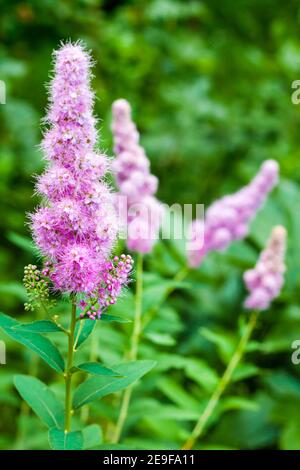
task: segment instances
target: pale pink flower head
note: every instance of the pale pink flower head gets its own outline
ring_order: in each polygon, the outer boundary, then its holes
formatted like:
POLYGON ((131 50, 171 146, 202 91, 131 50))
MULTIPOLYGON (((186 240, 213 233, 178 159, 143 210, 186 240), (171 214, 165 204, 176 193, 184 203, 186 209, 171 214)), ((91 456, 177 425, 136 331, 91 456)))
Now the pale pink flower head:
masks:
POLYGON ((39 177, 36 186, 37 192, 43 196, 44 204, 30 217, 34 240, 45 258, 48 266, 47 270, 55 288, 63 292, 84 293, 89 295, 97 289, 99 285, 103 286, 104 278, 107 274, 107 265, 117 234, 117 220, 112 193, 106 183, 102 180, 109 166, 106 156, 97 152, 95 148, 97 141, 96 119, 93 115, 93 106, 94 96, 90 86, 92 60, 80 43, 67 43, 54 53, 54 76, 50 85, 50 103, 45 122, 47 126, 43 139, 42 146, 48 166, 44 174, 39 177))
POLYGON ((158 179, 150 173, 150 163, 144 151, 139 142, 139 134, 135 125, 131 117, 131 109, 129 103, 123 99, 119 99, 113 103, 112 109, 113 115, 112 129, 114 138, 114 149, 116 157, 112 165, 120 195, 127 197, 128 221, 127 219, 128 236, 127 245, 130 250, 142 253, 147 253, 151 251, 159 236, 159 232, 161 224, 162 210, 162 206, 154 196, 158 187, 158 179), (137 212, 133 217, 132 212, 132 207, 138 205, 142 208, 142 214, 137 212))
POLYGON ((272 229, 271 235, 266 247, 262 252, 254 269, 249 270, 244 273, 244 281, 249 294, 245 301, 245 305, 246 309, 264 310, 268 308, 273 299, 279 295, 284 282, 285 262, 286 240, 286 229, 282 226, 277 226, 272 229))
POLYGON ((268 194, 277 183, 279 170, 278 164, 273 160, 267 160, 262 165, 258 173, 248 185, 231 195, 225 196, 215 202, 207 209, 204 221, 196 221, 192 222, 190 229, 189 245, 187 251, 188 262, 191 267, 197 267, 201 262, 203 257, 211 251, 223 251, 234 241, 242 239, 248 234, 249 224, 264 203, 268 194))

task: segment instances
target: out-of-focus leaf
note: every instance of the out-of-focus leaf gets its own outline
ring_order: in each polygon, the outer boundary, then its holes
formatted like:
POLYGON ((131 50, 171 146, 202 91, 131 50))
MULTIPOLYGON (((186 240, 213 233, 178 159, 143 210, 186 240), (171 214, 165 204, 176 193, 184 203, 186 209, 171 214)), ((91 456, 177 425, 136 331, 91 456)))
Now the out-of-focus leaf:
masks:
POLYGON ((172 346, 177 343, 176 342, 174 338, 172 338, 172 336, 168 334, 159 333, 155 332, 149 332, 144 335, 148 340, 158 345, 165 346, 172 346))
POLYGON ((102 430, 100 426, 95 424, 93 424, 86 427, 82 430, 83 438, 83 447, 84 449, 88 449, 96 446, 101 444, 102 442, 102 430))
POLYGON ((236 345, 236 340, 224 332, 218 332, 210 330, 206 328, 201 328, 200 333, 202 336, 211 342, 216 345, 220 353, 221 358, 227 363, 230 358, 236 345))
POLYGON ((125 323, 129 323, 132 321, 128 319, 123 317, 109 314, 103 314, 101 317, 101 321, 109 323, 112 322, 125 323))
POLYGON ((16 283, 0 283, 0 294, 5 295, 11 295, 16 297, 22 301, 26 301, 27 300, 27 296, 25 288, 20 284, 16 283))
POLYGON ((14 232, 9 232, 7 235, 8 240, 20 248, 32 254, 36 254, 39 252, 38 251, 33 242, 28 238, 24 236, 14 232))

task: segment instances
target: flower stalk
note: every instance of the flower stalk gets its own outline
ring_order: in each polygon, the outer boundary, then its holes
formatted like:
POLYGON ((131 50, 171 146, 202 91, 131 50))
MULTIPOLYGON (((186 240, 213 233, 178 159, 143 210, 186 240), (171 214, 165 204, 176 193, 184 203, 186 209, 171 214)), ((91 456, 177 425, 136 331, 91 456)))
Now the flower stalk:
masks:
POLYGON ((216 387, 203 412, 199 418, 190 436, 182 447, 183 450, 191 450, 194 446, 196 442, 202 435, 210 418, 218 404, 221 397, 230 383, 234 372, 235 371, 243 356, 249 340, 256 325, 259 311, 254 311, 251 315, 249 321, 246 326, 235 351, 223 375, 220 379, 216 387))
MULTIPOLYGON (((131 347, 129 353, 129 359, 133 361, 137 359, 138 355, 138 350, 141 332, 142 332, 142 303, 143 281, 143 255, 139 253, 137 261, 136 284, 135 310, 134 323, 132 335, 131 340, 131 347)), ((128 411, 133 389, 130 385, 125 391, 122 397, 119 415, 115 430, 112 441, 114 443, 118 443, 127 417, 128 411)))
POLYGON ((75 326, 76 328, 76 296, 71 296, 71 305, 72 303, 71 316, 70 329, 68 333, 68 349, 67 364, 65 374, 65 432, 69 432, 71 428, 72 404, 72 396, 71 392, 72 384, 72 374, 71 370, 73 366, 74 352, 75 326))

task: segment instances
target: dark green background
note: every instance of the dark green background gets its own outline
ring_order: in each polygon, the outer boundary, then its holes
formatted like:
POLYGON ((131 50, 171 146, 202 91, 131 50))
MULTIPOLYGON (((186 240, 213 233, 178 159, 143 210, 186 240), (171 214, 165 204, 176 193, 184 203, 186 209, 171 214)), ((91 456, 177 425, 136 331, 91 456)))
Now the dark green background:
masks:
MULTIPOLYGON (((245 295, 241 280, 242 272, 253 264, 273 225, 282 222, 289 232, 288 267, 285 290, 270 311, 264 314, 243 373, 228 394, 216 420, 202 443, 202 447, 233 448, 300 448, 300 366, 291 365, 291 342, 300 337, 299 282, 300 268, 299 212, 300 192, 300 107, 291 103, 292 82, 300 78, 300 6, 297 0, 211 0, 207 1, 151 0, 147 1, 49 0, 24 1, 0 0, 0 77, 7 85, 7 103, 0 106, 0 196, 1 206, 0 229, 0 306, 7 314, 22 315, 23 290, 20 283, 24 264, 34 260, 28 242, 29 233, 25 226, 26 214, 38 201, 32 196, 34 175, 42 171, 43 163, 38 147, 41 138, 40 123, 47 101, 46 86, 51 68, 51 52, 63 40, 83 39, 95 59, 93 86, 97 94, 96 113, 101 119, 101 147, 112 155, 110 127, 112 101, 120 96, 129 100, 154 173, 160 178, 158 198, 167 203, 209 203, 227 192, 235 191, 255 174, 264 159, 273 158, 281 164, 281 182, 253 223, 248 240, 235 244, 225 255, 211 254, 201 268, 188 277, 191 288, 175 293, 152 328, 158 334, 171 335, 169 339, 150 341, 146 334, 142 355, 162 359, 161 366, 140 392, 140 410, 137 401, 124 439, 133 445, 163 447, 180 445, 192 425, 198 404, 209 395, 212 376, 223 371, 232 340, 236 342, 242 302, 245 295)), ((8 365, 0 369, 0 446, 7 448, 15 445, 20 402, 11 385, 14 371, 24 371, 23 351, 10 346, 8 365)), ((146 259, 147 272, 145 279, 153 289, 175 273, 183 262, 183 253, 178 244, 158 243, 154 253, 146 259)), ((114 357, 114 348, 122 354, 128 334, 118 329, 112 332, 107 352, 99 351, 100 357, 114 357)), ((107 404, 95 412, 101 423, 105 415, 105 425, 115 417, 107 404)), ((47 443, 25 440, 22 445, 31 448, 43 448, 47 443)), ((52 375, 42 368, 42 378, 51 382, 52 375)), ((29 416, 27 424, 35 429, 35 418, 29 416)))

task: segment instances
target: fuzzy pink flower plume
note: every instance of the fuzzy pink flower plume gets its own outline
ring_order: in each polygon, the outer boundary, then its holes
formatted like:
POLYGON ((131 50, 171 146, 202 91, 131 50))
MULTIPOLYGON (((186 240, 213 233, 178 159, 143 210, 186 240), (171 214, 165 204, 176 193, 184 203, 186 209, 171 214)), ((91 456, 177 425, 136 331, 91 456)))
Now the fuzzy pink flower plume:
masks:
POLYGON ((114 302, 118 289, 114 282, 118 279, 118 287, 125 283, 131 267, 131 258, 113 263, 109 259, 117 234, 117 224, 113 196, 103 179, 108 167, 108 161, 105 155, 97 153, 95 146, 97 142, 96 120, 93 114, 93 104, 94 96, 90 87, 90 77, 91 59, 80 43, 67 43, 54 53, 54 76, 50 85, 50 104, 45 120, 48 128, 44 135, 42 146, 48 166, 44 174, 37 180, 37 191, 45 198, 45 204, 37 209, 31 216, 31 223, 34 239, 46 260, 44 274, 50 276, 55 288, 63 292, 84 293, 92 296, 97 291, 99 303, 97 313, 101 313, 101 307, 114 302))
POLYGON ((154 244, 158 238, 162 214, 162 206, 154 196, 157 190, 158 185, 158 181, 156 177, 150 173, 150 163, 143 148, 139 145, 139 134, 135 125, 131 118, 131 109, 129 103, 123 99, 119 99, 112 104, 113 118, 112 128, 114 139, 114 149, 116 157, 112 165, 114 171, 117 184, 121 195, 127 197, 127 227, 128 231, 127 244, 128 248, 134 251, 142 253, 147 253, 151 251, 154 244))
POLYGON ((244 281, 249 292, 249 296, 245 299, 245 305, 246 309, 264 310, 268 308, 273 299, 279 295, 284 282, 283 275, 285 271, 285 262, 284 262, 286 247, 286 230, 281 225, 273 228, 270 238, 265 249, 261 254, 257 263, 254 269, 249 270, 244 273, 244 281))
POLYGON ((197 220, 193 221, 190 227, 190 239, 187 251, 188 261, 190 266, 195 267, 199 265, 206 254, 211 251, 218 250, 224 250, 235 240, 243 239, 248 234, 249 224, 254 217, 256 213, 264 203, 268 194, 277 183, 278 179, 279 168, 277 162, 272 160, 267 160, 262 165, 259 171, 252 181, 247 185, 234 194, 226 196, 215 202, 210 206, 206 212, 205 220, 197 220))

